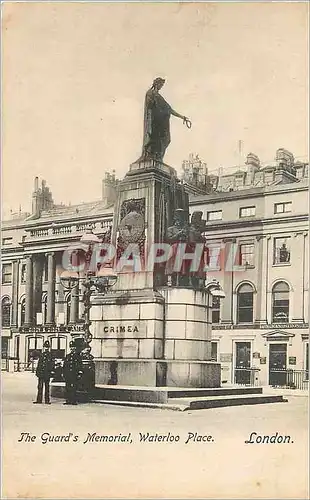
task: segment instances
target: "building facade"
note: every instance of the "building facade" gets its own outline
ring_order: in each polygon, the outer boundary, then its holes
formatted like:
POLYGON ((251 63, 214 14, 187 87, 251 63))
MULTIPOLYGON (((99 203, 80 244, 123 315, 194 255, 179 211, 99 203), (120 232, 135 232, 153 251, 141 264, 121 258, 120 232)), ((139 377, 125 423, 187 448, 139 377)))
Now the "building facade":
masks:
MULTIPOLYGON (((216 279, 222 284, 226 297, 222 300, 214 299, 212 357, 222 364, 222 383, 253 384, 299 387, 308 379, 309 351, 308 316, 309 271, 308 266, 308 164, 295 161, 293 155, 284 149, 278 149, 274 164, 262 167, 257 155, 249 154, 244 167, 236 169, 232 174, 220 176, 209 175, 206 164, 193 155, 183 163, 183 175, 182 182, 186 184, 190 195, 191 212, 201 211, 207 225, 206 237, 209 257, 208 279, 216 279)), ((37 178, 34 186, 32 214, 19 214, 2 223, 2 369, 29 369, 46 339, 50 339, 54 356, 62 358, 67 351, 71 332, 82 327, 83 304, 81 295, 77 288, 68 293, 60 283, 63 251, 71 244, 78 241, 87 228, 91 227, 97 236, 105 239, 112 225, 113 209, 118 181, 114 174, 107 174, 103 182, 102 200, 75 206, 55 205, 50 191, 43 180, 40 188, 37 178)))

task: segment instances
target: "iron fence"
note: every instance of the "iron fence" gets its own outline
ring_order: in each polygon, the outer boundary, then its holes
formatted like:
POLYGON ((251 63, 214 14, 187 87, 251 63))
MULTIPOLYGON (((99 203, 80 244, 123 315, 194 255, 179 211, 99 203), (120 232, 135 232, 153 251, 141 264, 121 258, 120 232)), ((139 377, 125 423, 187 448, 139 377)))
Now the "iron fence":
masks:
POLYGON ((271 386, 276 387, 305 390, 308 389, 309 383, 309 370, 298 370, 288 369, 286 370, 271 370, 270 373, 269 382, 271 386))

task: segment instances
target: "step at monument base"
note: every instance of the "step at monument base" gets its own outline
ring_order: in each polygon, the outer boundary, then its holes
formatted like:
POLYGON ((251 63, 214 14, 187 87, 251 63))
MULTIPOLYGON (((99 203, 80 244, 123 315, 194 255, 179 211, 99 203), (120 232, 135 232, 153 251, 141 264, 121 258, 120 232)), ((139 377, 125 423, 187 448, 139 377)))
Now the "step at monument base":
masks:
MULTIPOLYGON (((261 387, 248 387, 198 388, 145 387, 129 386, 115 386, 99 384, 95 388, 93 395, 93 402, 97 403, 119 405, 124 406, 157 408, 184 411, 189 410, 203 409, 234 406, 286 402, 282 395, 264 395, 261 387)), ((64 398, 65 390, 65 384, 61 382, 53 382, 51 385, 51 393, 52 397, 64 398)), ((82 403, 85 399, 82 393, 78 393, 78 398, 82 403)))

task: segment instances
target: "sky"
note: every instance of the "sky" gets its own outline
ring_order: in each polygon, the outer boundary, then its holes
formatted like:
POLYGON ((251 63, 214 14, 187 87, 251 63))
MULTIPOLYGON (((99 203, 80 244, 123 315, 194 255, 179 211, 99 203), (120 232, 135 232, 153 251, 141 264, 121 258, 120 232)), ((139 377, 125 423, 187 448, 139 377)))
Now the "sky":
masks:
POLYGON ((264 163, 273 162, 277 148, 285 147, 300 159, 308 159, 308 67, 308 19, 306 2, 272 3, 63 3, 3 3, 2 11, 2 217, 19 208, 30 212, 34 177, 45 178, 56 203, 72 204, 101 199, 101 181, 106 171, 115 169, 117 177, 124 177, 129 165, 141 155, 144 96, 156 76, 163 76, 167 81, 161 92, 176 111, 189 117, 194 125, 188 130, 178 118, 171 117, 171 141, 164 161, 181 172, 182 161, 192 152, 198 153, 212 172, 223 166, 224 173, 239 163, 238 141, 243 140, 243 155, 253 151, 264 163))

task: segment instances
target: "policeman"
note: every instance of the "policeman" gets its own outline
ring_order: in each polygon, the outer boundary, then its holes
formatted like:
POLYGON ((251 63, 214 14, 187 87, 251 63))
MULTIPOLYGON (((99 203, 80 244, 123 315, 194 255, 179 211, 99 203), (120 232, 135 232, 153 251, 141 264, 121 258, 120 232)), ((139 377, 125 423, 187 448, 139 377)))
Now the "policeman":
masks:
POLYGON ((82 372, 81 383, 81 389, 85 394, 88 401, 92 400, 92 396, 95 385, 95 370, 94 357, 91 353, 91 348, 88 344, 81 353, 82 372))
POLYGON ((77 389, 78 381, 82 374, 82 368, 80 355, 77 352, 75 344, 72 340, 69 344, 71 351, 65 358, 63 368, 63 373, 65 381, 66 395, 66 400, 65 405, 77 405, 77 389))
POLYGON ((35 404, 42 404, 43 392, 43 387, 44 385, 45 404, 50 404, 50 389, 49 387, 50 379, 54 373, 54 363, 50 349, 50 345, 49 341, 45 341, 43 345, 44 351, 40 354, 36 370, 36 375, 38 378, 37 396, 36 401, 32 402, 35 404))

